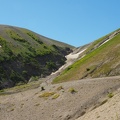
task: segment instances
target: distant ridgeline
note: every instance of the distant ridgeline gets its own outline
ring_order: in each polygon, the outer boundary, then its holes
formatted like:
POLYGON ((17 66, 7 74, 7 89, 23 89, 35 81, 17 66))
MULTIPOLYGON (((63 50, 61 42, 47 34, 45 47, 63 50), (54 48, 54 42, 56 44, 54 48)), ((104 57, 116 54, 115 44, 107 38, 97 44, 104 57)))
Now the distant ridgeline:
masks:
POLYGON ((36 79, 36 77, 44 77, 50 74, 51 74, 51 72, 55 71, 61 66, 64 64, 66 59, 65 56, 71 52, 73 52, 72 51, 74 47, 67 44, 50 39, 45 37, 26 29, 10 26, 4 25, 0 25, 0 89, 6 88, 8 87, 12 87, 19 83, 27 83, 31 77, 34 79, 36 79))

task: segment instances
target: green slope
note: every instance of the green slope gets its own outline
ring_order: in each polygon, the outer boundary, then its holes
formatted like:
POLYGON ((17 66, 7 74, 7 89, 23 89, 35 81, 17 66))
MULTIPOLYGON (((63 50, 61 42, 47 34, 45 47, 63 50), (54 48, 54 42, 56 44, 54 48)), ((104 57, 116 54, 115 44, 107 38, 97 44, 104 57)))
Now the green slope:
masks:
POLYGON ((47 38, 29 30, 21 28, 10 26, 4 25, 0 25, 0 89, 4 88, 5 87, 10 87, 15 85, 20 82, 26 82, 33 76, 35 76, 44 77, 48 75, 52 72, 57 70, 61 65, 63 65, 66 59, 65 56, 66 55, 70 53, 74 47, 64 43, 60 42, 47 38))
POLYGON ((84 57, 76 62, 61 73, 62 74, 55 79, 54 79, 53 83, 63 82, 65 81, 76 80, 84 78, 90 78, 107 76, 120 75, 120 33, 119 28, 118 30, 111 33, 93 42, 90 46, 86 51, 85 54, 86 54, 85 57, 84 57), (101 45, 109 36, 117 32, 118 32, 112 39, 105 43, 106 44, 101 45), (101 47, 98 47, 99 46, 101 47))

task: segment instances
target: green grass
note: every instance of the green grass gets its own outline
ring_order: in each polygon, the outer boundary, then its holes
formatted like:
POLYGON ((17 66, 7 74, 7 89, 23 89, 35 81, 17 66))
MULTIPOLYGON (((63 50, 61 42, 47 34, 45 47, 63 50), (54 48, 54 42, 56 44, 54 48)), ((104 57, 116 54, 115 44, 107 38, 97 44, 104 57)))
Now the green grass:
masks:
MULTIPOLYGON (((77 80, 82 78, 87 75, 87 76, 94 77, 99 77, 101 75, 108 76, 112 68, 112 67, 114 64, 119 62, 120 56, 120 47, 118 46, 120 43, 120 34, 119 34, 116 36, 111 40, 106 43, 100 47, 91 52, 81 59, 76 62, 72 65, 65 69, 58 77, 53 80, 53 83, 58 83, 73 80, 77 80), (88 71, 85 69, 89 68, 90 70, 88 71)), ((99 43, 97 42, 102 40, 101 39, 96 42, 99 43)))

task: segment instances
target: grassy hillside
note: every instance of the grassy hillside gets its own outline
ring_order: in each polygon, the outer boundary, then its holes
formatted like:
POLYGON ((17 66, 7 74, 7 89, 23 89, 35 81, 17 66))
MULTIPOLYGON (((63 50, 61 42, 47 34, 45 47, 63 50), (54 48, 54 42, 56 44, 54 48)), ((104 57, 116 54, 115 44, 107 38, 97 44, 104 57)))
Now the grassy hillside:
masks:
POLYGON ((37 77, 35 76, 44 77, 57 69, 62 65, 63 65, 66 59, 65 60, 65 55, 69 54, 72 50, 74 47, 67 44, 50 39, 45 37, 26 29, 10 26, 4 25, 0 25, 0 89, 4 88, 5 87, 10 87, 15 85, 19 83, 20 82, 26 83, 31 77, 37 77))
POLYGON ((54 79, 53 83, 63 82, 65 81, 76 80, 84 78, 93 78, 98 77, 109 76, 120 75, 120 31, 118 28, 118 30, 111 33, 93 42, 90 46, 85 52, 85 57, 84 57, 76 62, 72 65, 70 66, 66 69, 55 79, 54 79), (107 42, 104 45, 105 40, 109 39, 111 36, 111 39, 107 42))

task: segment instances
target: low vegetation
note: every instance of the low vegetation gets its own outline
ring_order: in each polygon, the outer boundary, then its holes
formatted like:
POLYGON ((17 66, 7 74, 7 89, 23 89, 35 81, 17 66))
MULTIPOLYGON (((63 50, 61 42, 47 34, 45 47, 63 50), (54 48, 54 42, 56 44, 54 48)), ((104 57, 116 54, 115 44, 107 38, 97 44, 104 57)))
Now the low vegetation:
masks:
POLYGON ((51 98, 53 99, 57 99, 60 95, 61 94, 56 94, 51 98))
POLYGON ((120 41, 120 34, 118 31, 118 34, 111 39, 111 40, 99 47, 95 47, 102 44, 101 43, 107 39, 108 39, 109 35, 113 34, 112 33, 94 42, 90 45, 88 49, 86 49, 85 53, 86 55, 84 57, 77 61, 73 64, 64 70, 58 77, 53 80, 53 83, 58 83, 72 80, 76 80, 85 78, 89 77, 91 78, 107 76, 120 75, 119 67, 120 67, 119 59, 120 59, 120 41))
POLYGON ((54 92, 46 92, 42 93, 39 97, 44 97, 42 98, 46 97, 49 97, 54 95, 56 93, 54 92))
POLYGON ((115 95, 113 93, 109 93, 108 96, 110 98, 111 98, 115 95))
POLYGON ((15 86, 16 85, 20 82, 25 83, 27 83, 32 76, 32 81, 34 77, 35 79, 33 80, 38 80, 35 78, 44 77, 48 75, 52 72, 57 70, 60 66, 64 64, 66 59, 65 56, 66 55, 70 53, 74 47, 48 38, 44 37, 33 32, 29 30, 21 28, 9 26, 0 25, 0 72, 0 89, 2 89, 15 86))
POLYGON ((73 94, 77 92, 74 88, 69 88, 69 92, 73 94))

